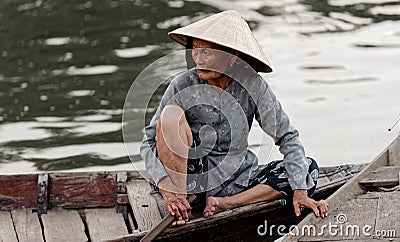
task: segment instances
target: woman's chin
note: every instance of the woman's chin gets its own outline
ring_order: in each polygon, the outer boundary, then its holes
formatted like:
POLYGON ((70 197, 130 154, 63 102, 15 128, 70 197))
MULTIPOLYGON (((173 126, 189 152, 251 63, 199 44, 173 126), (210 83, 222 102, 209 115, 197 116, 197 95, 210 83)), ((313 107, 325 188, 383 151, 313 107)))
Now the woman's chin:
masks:
POLYGON ((219 73, 214 71, 206 70, 198 70, 200 69, 197 70, 199 77, 203 80, 207 80, 216 79, 220 77, 222 75, 219 73))

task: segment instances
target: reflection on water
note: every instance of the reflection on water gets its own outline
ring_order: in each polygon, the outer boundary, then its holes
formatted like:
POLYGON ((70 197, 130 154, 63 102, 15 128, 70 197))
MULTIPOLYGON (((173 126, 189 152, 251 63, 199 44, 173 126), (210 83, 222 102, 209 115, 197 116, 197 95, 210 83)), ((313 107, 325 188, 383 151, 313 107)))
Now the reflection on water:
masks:
POLYGON ((305 82, 309 84, 313 84, 332 85, 347 84, 360 83, 364 83, 377 81, 377 78, 367 77, 363 77, 365 78, 354 78, 344 79, 326 80, 306 80, 305 82))
MULTIPOLYGON (((0 172, 16 172, 112 166, 119 168, 130 162, 122 143, 121 124, 122 110, 126 94, 134 79, 143 68, 159 57, 181 48, 167 37, 168 31, 195 21, 224 9, 236 9, 245 16, 270 58, 275 71, 271 74, 265 75, 302 133, 304 142, 323 164, 329 164, 333 161, 364 162, 371 154, 362 156, 357 138, 369 131, 369 136, 364 140, 378 140, 383 143, 368 150, 378 152, 392 136, 384 138, 377 130, 376 112, 355 112, 380 106, 380 124, 389 123, 398 112, 393 99, 399 87, 394 78, 400 74, 395 66, 399 64, 400 36, 400 2, 393 0, 303 0, 266 1, 254 0, 244 2, 235 0, 172 1, 126 0, 89 1, 47 0, 6 0, 0 2, 0 148, 0 172), (346 144, 333 138, 341 132, 350 133, 351 144, 346 144), (333 113, 347 113, 348 119, 336 120, 333 113), (324 135, 330 139, 323 143, 316 133, 324 135), (310 126, 309 116, 318 116, 310 126), (347 105, 338 105, 343 99, 347 105)), ((149 105, 148 116, 154 113, 166 85, 159 89, 149 105)), ((256 126, 250 140, 253 149, 260 149, 268 144, 260 144, 256 126)), ((141 132, 132 128, 133 143, 141 140, 141 132)), ((259 151, 261 155, 269 157, 269 152, 259 151)), ((132 159, 139 161, 138 151, 132 159)))

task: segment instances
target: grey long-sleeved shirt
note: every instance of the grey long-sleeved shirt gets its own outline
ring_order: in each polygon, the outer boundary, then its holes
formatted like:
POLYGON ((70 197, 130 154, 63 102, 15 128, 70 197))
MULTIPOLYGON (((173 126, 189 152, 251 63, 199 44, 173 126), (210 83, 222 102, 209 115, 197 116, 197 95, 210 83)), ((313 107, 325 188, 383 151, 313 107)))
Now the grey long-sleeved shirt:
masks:
POLYGON ((289 183, 292 189, 310 189, 314 184, 312 179, 308 173, 308 164, 306 160, 303 147, 299 140, 299 132, 291 125, 287 115, 264 79, 258 74, 249 75, 245 74, 238 74, 220 94, 205 81, 199 78, 196 69, 191 69, 179 75, 170 83, 152 120, 143 130, 144 136, 141 147, 141 154, 148 172, 156 184, 164 177, 168 175, 162 163, 158 158, 156 144, 156 125, 162 111, 166 105, 178 105, 185 111, 185 115, 191 129, 196 147, 188 153, 193 157, 207 159, 208 170, 212 170, 207 179, 209 184, 208 195, 218 195, 223 196, 235 194, 247 188, 250 178, 255 177, 258 171, 258 160, 255 154, 248 149, 247 139, 254 117, 261 127, 274 141, 283 155, 289 183))

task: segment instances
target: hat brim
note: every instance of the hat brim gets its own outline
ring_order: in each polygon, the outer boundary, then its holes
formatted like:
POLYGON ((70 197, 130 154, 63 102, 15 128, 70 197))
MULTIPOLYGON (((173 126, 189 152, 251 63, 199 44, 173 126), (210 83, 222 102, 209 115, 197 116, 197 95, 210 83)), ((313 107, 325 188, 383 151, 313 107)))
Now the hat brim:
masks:
POLYGON ((199 36, 191 35, 178 34, 173 32, 169 32, 168 34, 170 38, 183 46, 187 48, 191 48, 191 46, 188 46, 188 38, 192 38, 204 40, 210 42, 226 47, 237 50, 237 51, 241 53, 241 58, 245 61, 257 72, 263 72, 268 73, 272 72, 272 68, 270 67, 269 63, 267 64, 260 60, 256 57, 244 52, 239 49, 235 48, 234 46, 230 46, 224 43, 221 43, 215 40, 199 36))

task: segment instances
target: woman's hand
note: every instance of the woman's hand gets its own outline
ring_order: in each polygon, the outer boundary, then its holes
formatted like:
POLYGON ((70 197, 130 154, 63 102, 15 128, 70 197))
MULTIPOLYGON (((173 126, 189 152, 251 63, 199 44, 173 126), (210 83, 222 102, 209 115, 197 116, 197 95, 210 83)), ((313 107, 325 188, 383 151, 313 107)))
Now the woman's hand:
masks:
POLYGON ((301 215, 301 208, 305 208, 304 207, 312 209, 314 213, 317 217, 321 216, 322 217, 326 217, 328 214, 328 203, 324 200, 316 201, 312 199, 307 196, 307 190, 294 190, 293 201, 294 211, 297 217, 301 215))
POLYGON ((188 196, 184 193, 178 193, 178 188, 174 185, 169 177, 164 177, 159 183, 159 190, 164 199, 165 206, 170 214, 176 217, 177 220, 172 223, 172 226, 181 225, 185 224, 189 219, 188 213, 191 209, 190 205, 186 198, 188 196))

